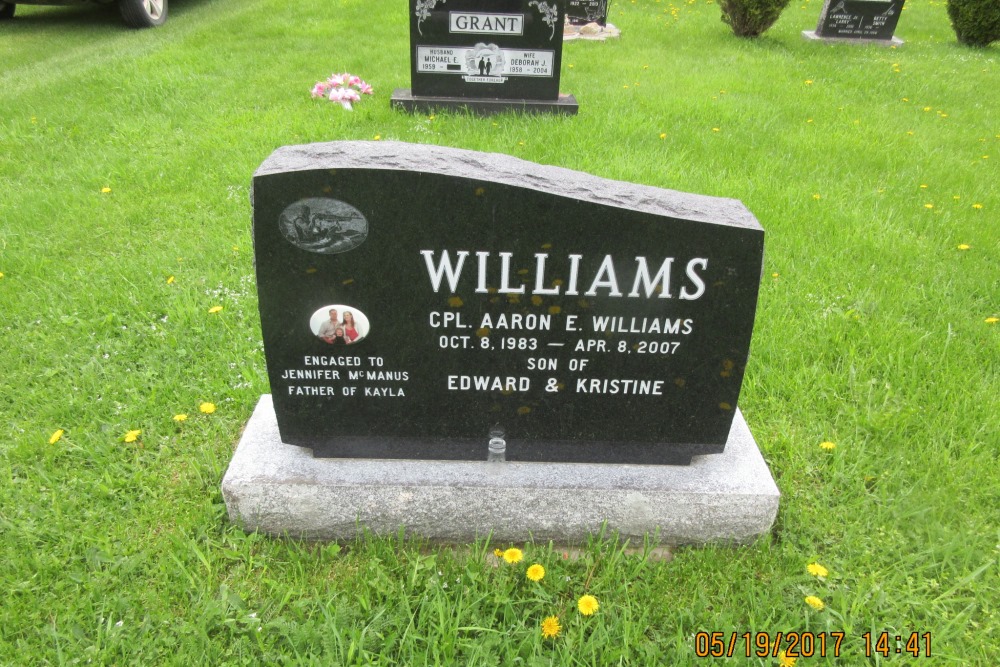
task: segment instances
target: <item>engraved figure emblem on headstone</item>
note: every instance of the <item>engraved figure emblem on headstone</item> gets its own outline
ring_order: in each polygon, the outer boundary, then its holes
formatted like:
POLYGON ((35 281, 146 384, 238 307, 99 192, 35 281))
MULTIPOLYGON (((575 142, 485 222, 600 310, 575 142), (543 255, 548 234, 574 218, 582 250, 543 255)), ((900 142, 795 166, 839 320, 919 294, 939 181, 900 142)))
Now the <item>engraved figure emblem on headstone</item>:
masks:
POLYGON ((328 198, 308 198, 297 201, 285 208, 279 217, 278 226, 285 239, 301 249, 316 253, 333 254, 349 251, 363 243, 368 234, 368 223, 360 211, 345 202, 328 198))
POLYGON ((492 83, 503 82, 507 79, 501 76, 504 72, 505 61, 502 51, 498 45, 492 44, 477 43, 474 47, 466 52, 466 69, 468 76, 464 77, 467 82, 486 81, 492 83))

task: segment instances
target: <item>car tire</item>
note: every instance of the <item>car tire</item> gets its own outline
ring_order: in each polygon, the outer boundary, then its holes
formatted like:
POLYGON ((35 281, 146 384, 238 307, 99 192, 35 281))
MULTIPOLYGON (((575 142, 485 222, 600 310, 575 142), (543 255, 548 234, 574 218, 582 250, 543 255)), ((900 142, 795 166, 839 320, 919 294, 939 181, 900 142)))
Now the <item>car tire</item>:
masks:
POLYGON ((167 20, 168 0, 119 0, 119 6, 121 14, 126 24, 133 28, 146 28, 160 26, 167 20))
POLYGON ((6 2, 0 1, 0 20, 10 19, 13 18, 16 6, 16 3, 6 2))

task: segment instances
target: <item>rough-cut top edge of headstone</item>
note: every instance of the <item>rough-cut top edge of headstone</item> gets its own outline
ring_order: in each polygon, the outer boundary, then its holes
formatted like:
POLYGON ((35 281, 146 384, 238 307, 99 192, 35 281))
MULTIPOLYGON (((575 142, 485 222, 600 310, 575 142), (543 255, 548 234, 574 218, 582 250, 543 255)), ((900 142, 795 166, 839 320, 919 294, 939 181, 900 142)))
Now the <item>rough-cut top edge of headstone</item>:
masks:
POLYGON ((258 168, 253 177, 289 172, 326 169, 365 169, 421 172, 488 181, 540 191, 603 205, 679 219, 761 230, 761 226, 751 212, 738 200, 687 193, 608 179, 565 168, 543 165, 500 154, 401 142, 358 141, 333 142, 286 146, 277 149, 258 168))

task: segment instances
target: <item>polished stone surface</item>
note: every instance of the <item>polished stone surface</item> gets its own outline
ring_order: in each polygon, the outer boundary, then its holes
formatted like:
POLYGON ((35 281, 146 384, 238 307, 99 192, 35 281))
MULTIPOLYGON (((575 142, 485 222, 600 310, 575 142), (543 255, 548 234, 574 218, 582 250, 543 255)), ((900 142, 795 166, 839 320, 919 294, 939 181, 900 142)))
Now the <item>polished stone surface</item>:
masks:
POLYGON ((254 242, 262 330, 270 384, 284 442, 313 448, 318 456, 478 460, 483 438, 502 431, 509 460, 622 463, 684 463, 693 455, 722 452, 732 423, 747 362, 761 272, 764 231, 740 202, 610 180, 496 154, 389 142, 338 142, 279 148, 254 176, 254 242), (349 344, 335 331, 355 320, 349 344))
POLYGON ((378 534, 395 534, 402 526, 407 534, 451 542, 466 542, 489 535, 499 542, 518 542, 531 539, 577 544, 605 527, 627 538, 658 535, 662 543, 748 542, 770 531, 778 509, 779 491, 741 414, 737 412, 724 454, 696 457, 690 466, 660 466, 585 464, 489 463, 482 461, 402 461, 314 458, 307 449, 281 443, 269 395, 263 396, 243 434, 221 486, 231 520, 249 531, 259 530, 270 535, 347 541, 366 529, 378 534))
POLYGON ((566 0, 410 0, 411 89, 413 97, 460 98, 557 101, 558 97, 562 52, 562 32, 566 0))
POLYGON ((602 27, 606 25, 609 5, 609 0, 567 0, 566 14, 567 18, 567 22, 574 25, 581 26, 591 23, 596 23, 602 27))
POLYGON ((891 42, 902 11, 905 0, 825 0, 819 19, 815 34, 819 39, 835 39, 847 41, 861 40, 867 42, 872 41, 891 42))

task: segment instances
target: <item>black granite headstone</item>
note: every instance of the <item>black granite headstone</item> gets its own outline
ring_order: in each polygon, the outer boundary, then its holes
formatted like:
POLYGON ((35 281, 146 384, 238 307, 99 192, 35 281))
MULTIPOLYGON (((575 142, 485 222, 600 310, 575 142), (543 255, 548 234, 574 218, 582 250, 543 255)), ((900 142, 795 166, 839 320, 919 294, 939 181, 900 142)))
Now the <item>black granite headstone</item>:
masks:
POLYGON ((449 107, 464 107, 475 111, 488 112, 512 108, 576 113, 577 105, 571 96, 560 96, 559 87, 565 0, 410 0, 411 90, 396 89, 391 104, 410 110, 449 107))
POLYGON ((905 0, 825 0, 816 31, 816 35, 822 38, 892 41, 905 0))
POLYGON ((686 464, 694 454, 722 452, 734 417, 748 355, 762 265, 764 230, 740 202, 617 182, 495 154, 390 142, 336 142, 280 148, 261 165, 253 180, 255 253, 263 340, 278 425, 283 442, 312 448, 316 456, 484 460, 490 434, 504 433, 508 460, 686 464))
POLYGON ((584 25, 590 23, 597 23, 602 26, 607 26, 607 20, 609 0, 567 0, 567 7, 566 12, 570 23, 574 25, 584 25))

